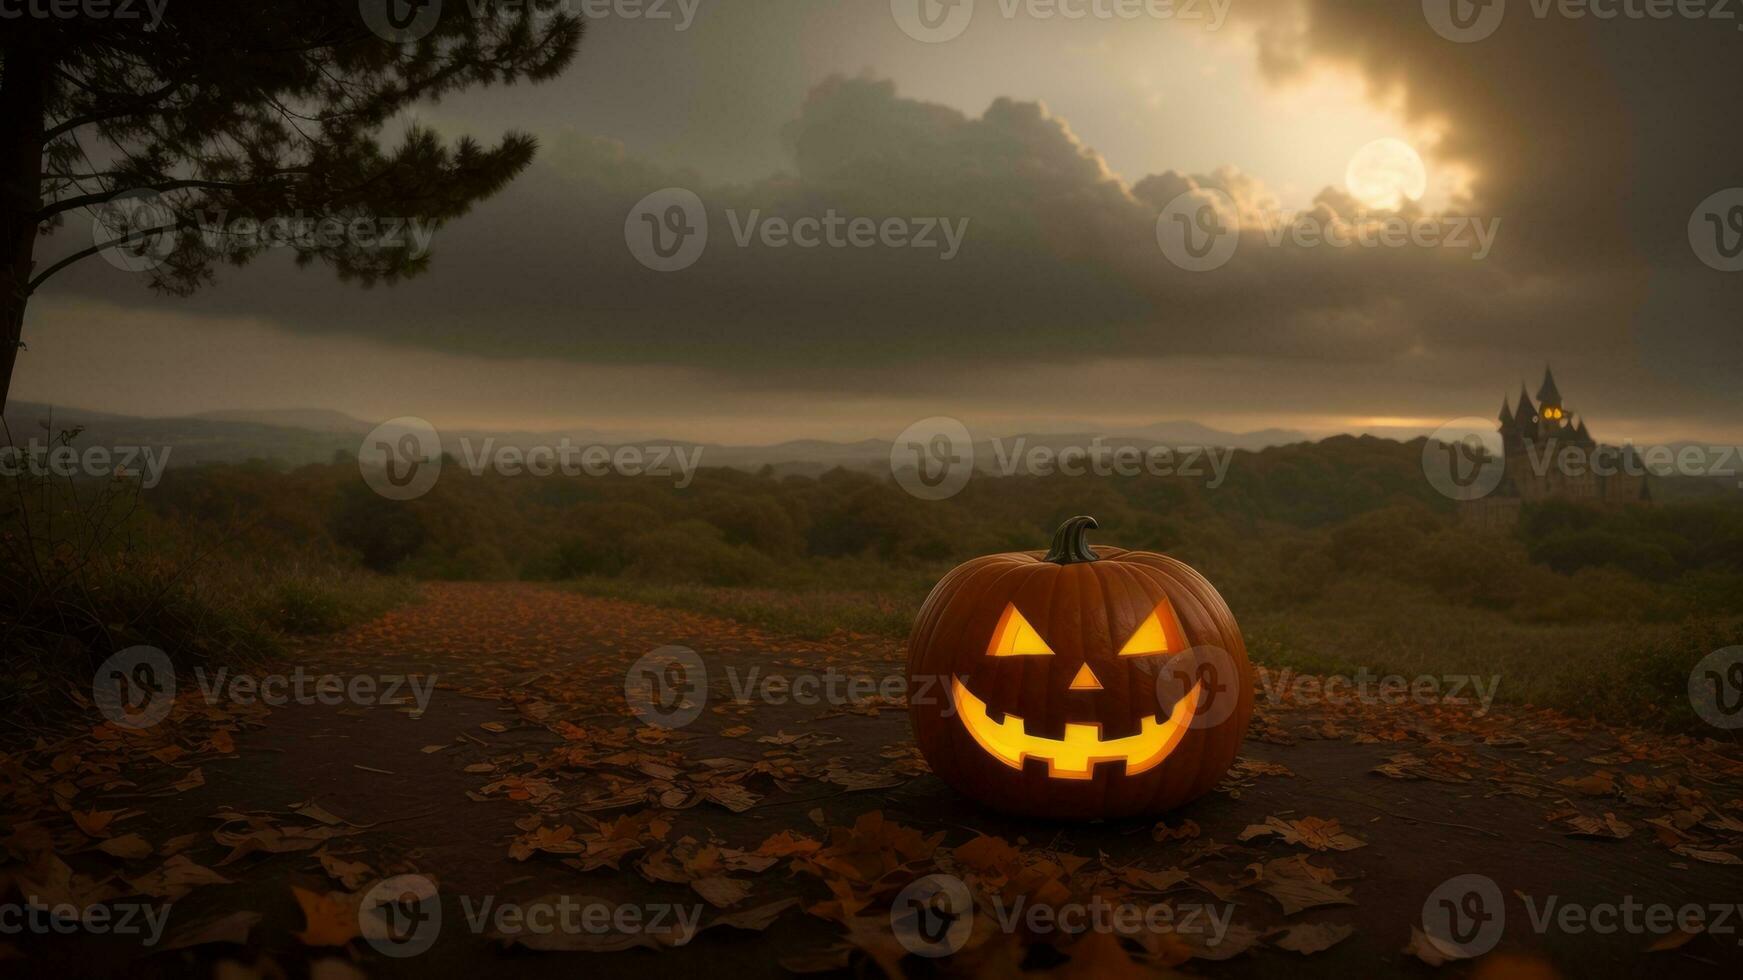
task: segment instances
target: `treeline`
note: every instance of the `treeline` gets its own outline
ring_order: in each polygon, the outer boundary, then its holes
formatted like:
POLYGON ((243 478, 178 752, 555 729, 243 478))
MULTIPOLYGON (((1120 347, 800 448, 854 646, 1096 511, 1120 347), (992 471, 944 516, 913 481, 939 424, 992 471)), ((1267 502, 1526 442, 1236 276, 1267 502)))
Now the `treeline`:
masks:
POLYGON ((1055 525, 1072 514, 1091 513, 1103 524, 1094 541, 1170 552, 1206 571, 1238 608, 1310 603, 1333 585, 1366 575, 1409 584, 1452 604, 1498 610, 1528 623, 1617 618, 1648 621, 1743 611, 1743 508, 1728 500, 1612 510, 1561 502, 1529 507, 1511 534, 1474 534, 1421 476, 1419 444, 1346 437, 1237 456, 1222 486, 1186 478, 980 477, 946 502, 917 500, 878 474, 837 470, 816 478, 704 468, 684 490, 646 478, 474 476, 451 465, 428 495, 403 503, 371 492, 349 457, 285 472, 263 464, 175 470, 146 499, 146 519, 159 534, 211 536, 232 553, 302 561, 352 563, 380 572, 430 579, 564 579, 598 577, 676 584, 879 590, 918 587, 959 560, 994 551, 1044 548, 1055 525))

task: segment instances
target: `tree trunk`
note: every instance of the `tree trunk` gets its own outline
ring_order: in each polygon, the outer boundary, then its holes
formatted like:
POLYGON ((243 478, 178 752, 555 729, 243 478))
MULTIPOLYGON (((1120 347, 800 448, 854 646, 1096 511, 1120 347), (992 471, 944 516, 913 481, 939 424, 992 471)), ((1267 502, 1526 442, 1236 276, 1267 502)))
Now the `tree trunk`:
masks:
POLYGON ((0 411, 6 404, 20 347, 39 224, 37 213, 41 207, 41 183, 46 75, 49 65, 38 35, 14 25, 0 61, 0 411))

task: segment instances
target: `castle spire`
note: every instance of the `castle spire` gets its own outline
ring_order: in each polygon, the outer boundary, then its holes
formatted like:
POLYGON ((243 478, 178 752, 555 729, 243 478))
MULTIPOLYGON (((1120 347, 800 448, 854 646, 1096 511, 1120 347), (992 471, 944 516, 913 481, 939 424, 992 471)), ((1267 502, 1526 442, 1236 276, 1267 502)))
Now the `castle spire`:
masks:
POLYGON ((1507 428, 1512 426, 1514 420, 1511 408, 1508 401, 1504 396, 1499 416, 1499 420, 1503 428, 1507 428))
POLYGON ((1522 382, 1518 405, 1514 412, 1515 419, 1522 424, 1528 423, 1535 419, 1537 412, 1529 397, 1525 386, 1522 382))
POLYGON ((1546 364, 1546 369, 1544 379, 1537 394, 1537 399, 1540 404, 1558 406, 1562 404, 1562 398, 1557 388, 1551 369, 1546 364))

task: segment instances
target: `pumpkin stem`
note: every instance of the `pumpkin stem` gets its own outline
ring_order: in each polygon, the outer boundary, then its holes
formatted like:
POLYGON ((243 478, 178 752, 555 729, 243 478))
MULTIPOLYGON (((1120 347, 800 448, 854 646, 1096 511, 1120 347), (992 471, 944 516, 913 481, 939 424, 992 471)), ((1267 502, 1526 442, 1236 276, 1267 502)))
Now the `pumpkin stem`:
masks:
POLYGON ((1096 529, 1100 526, 1092 516, 1075 516, 1062 523, 1054 535, 1050 549, 1042 560, 1063 565, 1082 562, 1094 562, 1100 557, 1087 543, 1086 534, 1088 530, 1096 529))

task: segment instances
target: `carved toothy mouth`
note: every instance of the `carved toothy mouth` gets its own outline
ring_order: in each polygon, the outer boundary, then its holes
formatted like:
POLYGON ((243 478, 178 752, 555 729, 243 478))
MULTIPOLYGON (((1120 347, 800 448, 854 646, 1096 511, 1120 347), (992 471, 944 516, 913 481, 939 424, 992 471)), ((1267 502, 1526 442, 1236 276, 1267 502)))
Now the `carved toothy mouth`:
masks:
POLYGON ((1029 758, 1046 761, 1050 778, 1086 780, 1092 778, 1097 763, 1124 762, 1126 776, 1139 774, 1161 763, 1171 753, 1187 732, 1201 693, 1198 681, 1174 704, 1167 718, 1144 717, 1138 734, 1103 741, 1099 724, 1066 723, 1063 738, 1057 739, 1028 735, 1023 718, 1007 712, 1001 722, 991 720, 986 704, 969 691, 960 679, 952 676, 952 704, 967 731, 988 754, 1018 771, 1029 758))

